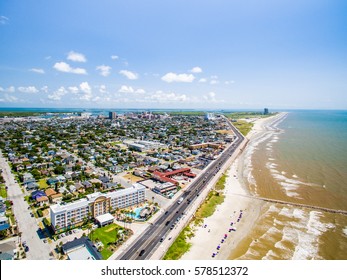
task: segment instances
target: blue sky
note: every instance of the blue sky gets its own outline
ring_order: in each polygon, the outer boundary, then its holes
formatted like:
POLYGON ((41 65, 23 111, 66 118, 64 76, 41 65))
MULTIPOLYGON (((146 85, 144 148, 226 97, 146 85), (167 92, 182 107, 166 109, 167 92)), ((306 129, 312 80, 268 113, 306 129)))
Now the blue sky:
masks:
POLYGON ((166 1, 101 0, 95 1, 31 1, 5 0, 0 2, 0 107, 70 107, 93 108, 162 108, 247 109, 270 108, 347 109, 347 2, 330 0, 282 1, 233 0, 195 1, 184 0, 166 1))

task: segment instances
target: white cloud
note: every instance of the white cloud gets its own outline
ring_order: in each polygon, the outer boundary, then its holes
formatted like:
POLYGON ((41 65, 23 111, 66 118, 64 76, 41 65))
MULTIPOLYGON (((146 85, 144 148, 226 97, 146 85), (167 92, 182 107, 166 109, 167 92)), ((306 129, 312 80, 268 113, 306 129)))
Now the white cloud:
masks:
POLYGON ((231 80, 229 81, 225 81, 226 86, 227 85, 235 83, 235 81, 231 80))
POLYGON ((91 92, 91 88, 88 83, 89 82, 82 82, 79 87, 80 87, 81 91, 84 93, 90 94, 91 92))
POLYGON ((135 80, 138 79, 138 74, 127 70, 121 70, 119 73, 123 75, 129 79, 131 80, 135 80))
POLYGON ((99 101, 101 98, 99 96, 95 96, 97 97, 94 97, 92 101, 95 102, 99 101))
POLYGON ((136 90, 135 93, 140 94, 145 94, 146 92, 144 89, 140 88, 136 90))
POLYGON ((86 70, 82 68, 73 68, 68 64, 64 62, 58 62, 54 64, 53 68, 57 70, 58 71, 67 73, 82 74, 87 74, 86 70))
POLYGON ((99 66, 98 67, 97 65, 96 70, 99 70, 100 71, 100 75, 104 76, 105 77, 109 76, 111 68, 110 66, 102 65, 99 66))
POLYGON ((33 68, 29 69, 29 71, 41 74, 44 74, 45 72, 43 69, 39 68, 33 68))
POLYGON ((18 87, 18 91, 22 92, 23 93, 37 93, 39 92, 37 88, 33 86, 29 86, 27 87, 18 87))
POLYGON ((201 73, 202 71, 202 69, 201 68, 197 66, 197 67, 192 68, 190 71, 190 72, 195 73, 201 73))
POLYGON ((69 92, 75 94, 79 93, 79 88, 75 86, 71 86, 69 87, 68 88, 69 92))
POLYGON ((119 58, 119 56, 115 55, 111 55, 111 59, 114 60, 120 59, 119 58))
POLYGON ((159 102, 163 103, 168 102, 180 102, 189 101, 189 97, 186 96, 188 95, 182 94, 177 94, 173 92, 167 93, 166 93, 160 90, 157 91, 149 96, 149 99, 159 102))
POLYGON ((63 86, 61 87, 50 95, 48 95, 48 99, 52 100, 57 101, 61 100, 61 97, 68 93, 66 89, 63 86))
POLYGON ((218 76, 217 75, 213 75, 212 74, 211 79, 218 79, 218 76))
POLYGON ((68 54, 67 59, 75 62, 85 62, 87 61, 84 55, 83 54, 72 51, 71 50, 68 54))
POLYGON ((105 85, 100 85, 99 90, 100 93, 107 93, 107 90, 105 85))
POLYGON ((90 101, 93 95, 92 94, 91 88, 88 83, 89 82, 82 82, 79 87, 80 87, 80 90, 85 94, 80 97, 81 101, 82 100, 90 101))
POLYGON ((134 93, 134 89, 130 86, 122 85, 120 89, 119 88, 118 92, 123 93, 134 93))
POLYGON ((191 74, 177 74, 172 72, 168 72, 170 73, 165 74, 161 79, 166 82, 170 83, 175 82, 184 82, 189 83, 194 81, 195 77, 191 74))
POLYGON ((119 88, 118 92, 123 93, 133 93, 140 94, 144 94, 147 92, 144 89, 140 88, 135 90, 135 89, 130 86, 122 85, 120 89, 119 88))
POLYGON ((46 56, 45 59, 47 60, 49 60, 53 57, 49 56, 46 56))
POLYGON ((6 91, 10 93, 11 93, 15 92, 15 87, 13 86, 9 86, 11 87, 8 87, 6 91))
POLYGON ((45 93, 48 93, 48 86, 43 86, 43 88, 42 86, 40 90, 45 93))
POLYGON ((3 25, 7 24, 9 20, 9 18, 5 16, 0 16, 0 24, 3 25))
POLYGON ((216 97, 216 93, 214 92, 210 92, 203 96, 203 97, 206 101, 213 102, 217 102, 216 97))
POLYGON ((217 84, 220 82, 217 80, 211 80, 210 83, 212 85, 217 84))
POLYGON ((11 86, 5 89, 1 87, 0 88, 0 92, 4 92, 13 93, 15 92, 15 87, 13 86, 11 86))
POLYGON ((4 98, 5 97, 3 100, 7 102, 14 103, 14 102, 18 102, 19 100, 17 97, 6 94, 5 94, 4 98))
POLYGON ((202 83, 206 83, 207 81, 207 79, 203 78, 202 78, 197 82, 202 83))

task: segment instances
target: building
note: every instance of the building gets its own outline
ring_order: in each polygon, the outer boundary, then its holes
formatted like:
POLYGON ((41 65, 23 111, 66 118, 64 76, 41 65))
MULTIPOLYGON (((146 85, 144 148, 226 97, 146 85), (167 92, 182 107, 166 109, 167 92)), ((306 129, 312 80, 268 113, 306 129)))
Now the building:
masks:
POLYGON ((177 188, 176 184, 174 184, 170 182, 167 182, 159 185, 156 185, 153 189, 152 188, 153 192, 161 194, 166 194, 166 193, 171 191, 175 191, 177 188))
POLYGON ((109 112, 109 119, 116 119, 117 115, 117 113, 115 112, 109 112))
POLYGON ((175 180, 171 178, 174 176, 178 176, 182 175, 193 178, 196 176, 195 174, 191 173, 191 169, 189 168, 182 168, 173 171, 165 172, 154 171, 152 174, 152 178, 161 182, 166 183, 171 183, 177 186, 179 183, 175 180))
POLYGON ((101 260, 102 258, 101 254, 98 251, 89 238, 85 237, 82 237, 78 239, 75 239, 62 245, 62 247, 63 253, 67 255, 69 260, 101 260))
POLYGON ((264 108, 264 115, 268 115, 269 113, 269 112, 268 108, 264 108))
POLYGON ((219 143, 214 143, 209 142, 205 143, 201 143, 197 144, 189 145, 189 149, 192 150, 194 150, 204 148, 209 148, 218 149, 223 148, 223 145, 219 143))
POLYGON ((155 141, 146 141, 142 140, 136 141, 128 140, 130 141, 124 141, 124 143, 128 145, 129 149, 132 149, 136 151, 143 152, 154 150, 156 150, 160 148, 162 149, 166 149, 168 146, 159 142, 155 141))
POLYGON ((145 187, 140 185, 136 185, 132 187, 104 194, 97 192, 89 195, 85 198, 79 200, 65 205, 57 204, 50 206, 50 213, 51 223, 54 229, 55 230, 64 229, 82 222, 86 218, 96 218, 118 208, 126 208, 141 203, 145 201, 145 187))
POLYGON ((15 241, 7 241, 9 242, 1 243, 0 246, 0 260, 13 260, 17 251, 16 249, 16 245, 15 241))
POLYGON ((215 118, 215 117, 214 113, 206 113, 205 118, 205 120, 214 120, 215 118))
POLYGON ((93 114, 89 112, 80 112, 82 113, 78 113, 78 117, 79 116, 83 118, 88 118, 93 114))
POLYGON ((0 219, 0 231, 6 230, 10 228, 9 219, 5 216, 1 216, 0 219))

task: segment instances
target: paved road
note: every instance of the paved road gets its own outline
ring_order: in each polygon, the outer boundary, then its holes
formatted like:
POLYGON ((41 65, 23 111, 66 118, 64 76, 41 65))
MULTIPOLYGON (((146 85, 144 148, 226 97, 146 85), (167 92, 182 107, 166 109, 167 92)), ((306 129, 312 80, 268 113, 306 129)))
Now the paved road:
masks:
POLYGON ((17 221, 17 224, 20 232, 22 232, 21 240, 26 242, 29 248, 29 252, 26 253, 27 259, 36 260, 47 260, 51 257, 49 256, 50 248, 47 243, 43 243, 38 234, 38 226, 37 222, 35 218, 30 216, 30 210, 28 210, 29 205, 24 199, 24 195, 21 190, 20 186, 15 182, 15 179, 6 160, 4 159, 1 150, 0 152, 0 166, 3 170, 3 174, 6 182, 6 186, 8 186, 8 199, 13 201, 13 205, 12 208, 17 221))
POLYGON ((148 259, 159 245, 161 238, 165 238, 168 234, 175 226, 178 221, 194 201, 199 196, 201 192, 218 172, 223 164, 225 164, 245 138, 228 120, 230 127, 234 132, 237 138, 222 154, 220 157, 210 164, 177 200, 177 202, 171 205, 164 214, 163 214, 136 240, 131 244, 126 252, 120 256, 120 259, 148 259))

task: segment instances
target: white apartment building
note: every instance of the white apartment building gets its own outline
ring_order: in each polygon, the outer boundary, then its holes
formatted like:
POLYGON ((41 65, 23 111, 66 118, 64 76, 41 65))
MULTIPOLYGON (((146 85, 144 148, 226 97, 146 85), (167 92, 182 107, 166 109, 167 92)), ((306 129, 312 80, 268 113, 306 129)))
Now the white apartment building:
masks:
POLYGON ((132 187, 117 191, 111 192, 105 194, 98 192, 89 195, 85 198, 79 200, 68 204, 55 204, 50 207, 50 213, 51 223, 55 231, 60 230, 81 222, 86 218, 95 218, 101 215, 108 213, 113 209, 129 207, 144 202, 145 200, 145 187, 141 185, 137 184, 132 187))

